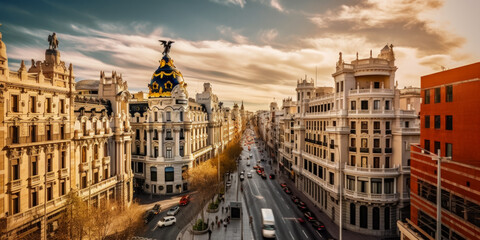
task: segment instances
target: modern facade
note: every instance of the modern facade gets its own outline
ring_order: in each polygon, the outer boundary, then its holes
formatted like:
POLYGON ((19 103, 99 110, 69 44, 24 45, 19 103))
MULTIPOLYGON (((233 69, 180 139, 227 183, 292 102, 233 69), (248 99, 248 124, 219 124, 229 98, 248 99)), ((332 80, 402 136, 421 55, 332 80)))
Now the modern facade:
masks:
POLYGON ((480 88, 480 62, 469 65, 428 75, 421 78, 421 92, 423 100, 420 115, 422 120, 420 142, 411 146, 411 212, 410 221, 397 223, 401 232, 403 239, 427 239, 435 236, 437 219, 437 160, 441 158, 441 233, 442 239, 480 239, 480 179, 480 152, 475 150, 480 143, 480 110, 477 106, 480 102, 478 95, 480 88))
POLYGON ((419 134, 418 117, 414 110, 400 109, 400 91, 395 83, 395 74, 396 68, 393 47, 388 45, 383 48, 378 56, 355 60, 348 64, 343 61, 341 53, 333 75, 334 87, 316 87, 313 81, 309 81, 305 78, 297 81, 297 101, 285 100, 283 120, 282 142, 279 161, 294 182, 297 188, 301 190, 324 212, 335 222, 339 223, 341 214, 343 228, 368 235, 385 236, 395 236, 397 232, 395 223, 397 219, 408 217, 409 205, 410 143, 418 142, 419 134))
POLYGON ((116 199, 127 206, 132 201, 131 180, 132 174, 125 165, 129 166, 130 158, 121 151, 121 142, 128 143, 130 135, 126 96, 128 92, 126 83, 112 82, 101 82, 100 87, 105 89, 98 94, 98 99, 77 99, 75 78, 72 64, 67 65, 61 59, 59 50, 54 47, 46 49, 44 61, 33 61, 28 70, 22 60, 20 68, 16 71, 9 69, 5 45, 1 40, 0 32, 0 139, 0 239, 19 239, 31 233, 49 236, 58 227, 58 220, 63 209, 67 193, 73 190, 90 203, 99 206, 109 199, 116 199))
POLYGON ((161 195, 181 193, 188 190, 188 182, 183 173, 198 164, 214 156, 224 149, 229 142, 244 129, 242 116, 246 116, 242 105, 241 110, 236 103, 232 110, 223 106, 209 84, 205 82, 203 92, 196 94, 195 99, 189 97, 187 86, 180 71, 176 69, 172 59, 167 52, 163 55, 158 68, 152 75, 148 94, 134 94, 134 98, 130 100, 130 112, 131 122, 134 134, 134 142, 132 146, 132 167, 135 177, 135 189, 152 194, 161 195))

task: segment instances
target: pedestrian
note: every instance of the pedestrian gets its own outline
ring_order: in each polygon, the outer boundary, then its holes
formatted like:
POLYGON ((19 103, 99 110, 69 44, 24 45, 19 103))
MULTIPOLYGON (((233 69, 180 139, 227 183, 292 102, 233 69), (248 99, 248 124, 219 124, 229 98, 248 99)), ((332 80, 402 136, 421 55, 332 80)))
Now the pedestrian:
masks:
POLYGON ((224 207, 222 205, 222 214, 224 211, 224 207))
POLYGON ((220 227, 220 223, 221 225, 220 221, 217 221, 217 225, 219 229, 220 227))
POLYGON ((210 240, 211 238, 212 232, 209 228, 208 233, 209 238, 208 239, 210 240))
POLYGON ((214 222, 212 221, 211 225, 211 229, 215 228, 214 227, 214 222))
POLYGON ((224 223, 225 231, 227 228, 227 222, 225 220, 224 223))
POLYGON ((252 227, 253 221, 253 219, 251 215, 249 218, 249 222, 252 227))
POLYGON ((215 216, 215 221, 218 221, 218 216, 219 215, 215 216))

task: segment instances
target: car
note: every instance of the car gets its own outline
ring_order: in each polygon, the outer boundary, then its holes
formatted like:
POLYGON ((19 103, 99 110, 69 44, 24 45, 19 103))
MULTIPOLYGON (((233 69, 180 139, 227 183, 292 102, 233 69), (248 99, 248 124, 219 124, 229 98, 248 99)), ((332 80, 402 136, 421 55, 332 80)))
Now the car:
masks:
POLYGON ((297 205, 298 209, 302 212, 304 213, 305 212, 309 211, 308 207, 299 205, 297 205))
POLYGON ((252 167, 255 169, 261 168, 259 167, 261 166, 257 165, 252 167))
POLYGON ((309 222, 314 221, 316 220, 315 215, 309 211, 305 212, 304 215, 305 217, 309 222))
POLYGON ((240 176, 240 180, 243 181, 244 179, 244 175, 242 173, 240 176))
POLYGON ((269 177, 271 179, 275 179, 275 174, 270 174, 269 177))
POLYGON ((157 222, 157 226, 160 227, 168 226, 172 225, 176 223, 176 218, 173 216, 165 216, 167 217, 163 217, 163 219, 157 222))
POLYGON ((145 224, 146 224, 152 220, 155 216, 155 214, 153 210, 148 210, 145 214, 143 219, 144 219, 145 224))
POLYGON ((179 206, 175 206, 175 207, 170 208, 168 212, 167 213, 168 216, 173 216, 177 214, 180 209, 180 208, 179 206))
POLYGON ((240 175, 243 175, 245 171, 243 169, 240 173, 240 175))
POLYGON ((300 201, 296 204, 302 206, 306 206, 306 204, 302 201, 300 201))
POLYGON ((279 185, 283 188, 287 187, 286 183, 282 183, 279 185))
POLYGON ((190 195, 184 195, 186 196, 182 196, 182 198, 181 198, 179 203, 182 207, 183 206, 187 205, 190 201, 190 195))
POLYGON ((155 215, 156 215, 160 212, 161 208, 161 205, 159 204, 155 204, 153 208, 151 209, 153 210, 155 215))
POLYGON ((247 177, 250 178, 252 178, 252 174, 249 172, 248 174, 247 172, 247 177))
POLYGON ((291 194, 291 192, 289 188, 287 187, 286 187, 282 189, 286 192, 284 193, 291 194))
POLYGON ((325 231, 325 229, 326 229, 324 224, 323 223, 323 222, 316 220, 314 221, 311 222, 311 223, 314 228, 318 231, 320 232, 321 231, 325 231))
POLYGON ((302 224, 306 222, 305 221, 303 218, 297 218, 297 221, 302 224))
POLYGON ((265 173, 263 171, 261 175, 263 179, 266 179, 267 178, 265 173))
POLYGON ((261 170, 257 170, 257 172, 260 176, 262 173, 262 171, 261 170))
POLYGON ((250 166, 250 160, 248 160, 246 164, 246 166, 250 166))

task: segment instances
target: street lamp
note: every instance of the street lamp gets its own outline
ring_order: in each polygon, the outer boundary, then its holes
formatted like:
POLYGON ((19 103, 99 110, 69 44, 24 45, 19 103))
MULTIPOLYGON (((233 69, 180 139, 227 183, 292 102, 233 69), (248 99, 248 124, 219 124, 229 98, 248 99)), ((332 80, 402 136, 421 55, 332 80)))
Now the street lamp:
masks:
POLYGON ((451 157, 441 157, 441 152, 438 148, 437 155, 419 146, 415 145, 411 145, 421 150, 421 152, 416 154, 431 158, 432 161, 437 161, 437 194, 436 198, 437 202, 436 201, 437 213, 436 236, 436 240, 441 240, 441 227, 442 223, 441 216, 441 162, 451 162, 451 157))

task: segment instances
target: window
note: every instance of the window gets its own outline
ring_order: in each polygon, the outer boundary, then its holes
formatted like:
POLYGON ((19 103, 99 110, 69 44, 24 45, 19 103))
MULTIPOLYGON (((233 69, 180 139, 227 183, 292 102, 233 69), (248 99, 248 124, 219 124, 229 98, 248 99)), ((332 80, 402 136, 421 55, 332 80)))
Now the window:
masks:
POLYGON ((63 139, 61 140, 65 139, 65 124, 61 124, 60 127, 60 139, 63 139))
POLYGON ((60 196, 62 196, 66 194, 66 185, 65 181, 61 181, 60 186, 60 196))
POLYGON ((34 189, 32 189, 31 196, 31 207, 34 207, 38 205, 38 194, 36 190, 34 189))
POLYGON ((453 86, 451 85, 447 86, 445 88, 446 93, 445 100, 447 102, 452 102, 453 100, 453 86))
POLYGON ((350 203, 350 223, 351 225, 355 225, 356 223, 356 210, 355 205, 354 203, 350 203))
POLYGON ((368 226, 368 210, 366 206, 360 206, 360 227, 363 228, 367 228, 368 226))
POLYGON ((168 181, 174 181, 174 168, 172 167, 166 167, 165 170, 165 179, 166 183, 168 181))
POLYGON ((375 89, 379 89, 380 87, 380 82, 374 82, 374 87, 375 89))
POLYGON ((336 91, 338 94, 339 90, 339 82, 336 82, 336 91))
POLYGON ((151 181, 156 182, 157 180, 157 168, 155 167, 151 167, 150 170, 150 177, 151 181))
POLYGON ((390 102, 391 101, 387 100, 385 102, 385 110, 390 110, 390 102))
POLYGON ((108 157, 108 144, 109 143, 105 142, 103 152, 104 150, 104 157, 108 157))
POLYGON ((173 139, 172 136, 171 131, 172 130, 168 129, 166 131, 166 140, 172 140, 173 139))
POLYGON ((374 134, 379 134, 381 133, 380 126, 380 122, 378 121, 376 121, 373 123, 374 127, 374 134))
POLYGON ((157 122, 158 122, 158 114, 160 113, 156 112, 154 114, 154 121, 157 122))
POLYGON ((428 89, 426 90, 424 90, 424 104, 430 104, 430 90, 428 89))
POLYGON ((359 178, 358 183, 358 189, 357 191, 365 193, 367 192, 367 187, 368 181, 366 180, 360 180, 359 178))
POLYGON ((453 130, 453 116, 451 115, 447 115, 446 117, 445 115, 445 120, 446 130, 453 130))
POLYGON ((47 190, 47 201, 49 201, 53 199, 53 194, 52 187, 53 186, 49 185, 46 190, 47 190))
POLYGON ((390 157, 385 157, 385 166, 383 167, 387 168, 390 168, 390 157))
POLYGON ((140 130, 138 129, 136 129, 136 133, 135 136, 136 140, 140 140, 140 130))
POLYGON ((390 122, 388 121, 386 122, 385 123, 385 128, 386 130, 390 130, 390 122))
POLYGON ((53 170, 53 158, 52 154, 47 154, 46 159, 47 157, 47 172, 52 172, 53 170))
POLYGON ((167 121, 171 121, 171 112, 166 112, 166 119, 167 121))
POLYGON ((379 228, 380 216, 380 212, 378 207, 374 207, 372 210, 372 227, 374 230, 378 230, 379 228))
POLYGON ((35 125, 31 125, 30 127, 29 125, 30 138, 31 142, 36 142, 37 140, 36 136, 37 134, 37 126, 35 125))
POLYGON ((173 156, 172 152, 172 148, 171 147, 167 147, 166 150, 166 158, 172 158, 173 156))
POLYGON ((366 121, 362 121, 361 124, 361 133, 365 133, 368 134, 368 122, 366 121))
POLYGON ((387 138, 385 140, 385 148, 390 148, 390 140, 391 139, 387 138))
POLYGON ((352 155, 350 158, 350 166, 356 166, 356 159, 355 155, 352 155))
POLYGON ((143 173, 143 166, 144 164, 140 162, 137 162, 137 173, 143 173))
POLYGON ((12 108, 11 111, 14 112, 19 112, 19 96, 17 95, 11 95, 11 104, 12 108))
POLYGON ((84 146, 82 147, 81 158, 81 162, 84 163, 87 161, 87 155, 86 157, 87 153, 87 149, 86 146, 84 146))
POLYGON ((445 156, 448 157, 452 157, 452 144, 450 143, 445 143, 445 156))
POLYGON ((363 168, 367 168, 368 166, 367 167, 368 163, 368 157, 366 156, 362 156, 361 159, 361 167, 363 168))
POLYGON ((17 159, 13 159, 12 161, 11 159, 11 163, 12 171, 11 180, 16 180, 20 179, 20 171, 19 160, 17 159))
POLYGON ((353 176, 347 175, 347 179, 346 186, 347 189, 353 191, 355 190, 355 176, 353 176))
POLYGON ((374 100, 374 110, 379 110, 380 108, 380 100, 374 100))
POLYGON ((434 152, 432 153, 437 154, 438 154, 438 152, 440 149, 440 142, 436 141, 434 143, 434 152))
POLYGON ((20 212, 20 193, 13 193, 12 195, 11 193, 12 203, 12 210, 13 214, 16 214, 20 212))
POLYGON ((9 134, 11 141, 12 144, 18 144, 19 142, 19 131, 20 133, 19 128, 21 127, 17 126, 12 126, 10 127, 9 128, 10 132, 9 134))
POLYGON ((439 115, 435 115, 434 118, 434 125, 435 129, 440 129, 441 125, 441 120, 439 115))
POLYGON ((60 113, 64 114, 65 112, 65 101, 64 99, 60 99, 59 105, 60 109, 60 113))
POLYGON ((405 121, 405 128, 409 128, 409 121, 405 121))
POLYGON ((60 165, 61 169, 67 168, 66 167, 66 151, 62 151, 61 154, 60 165))
POLYGON ((393 194, 394 192, 393 193, 394 187, 394 179, 392 178, 385 178, 384 181, 384 193, 387 194, 393 194))
POLYGON ((424 142, 424 147, 422 147, 428 151, 430 151, 430 140, 425 139, 424 142))
POLYGON ((46 139, 47 141, 51 141, 52 139, 52 126, 50 125, 46 125, 45 127, 45 131, 46 139))
POLYGON ((362 138, 361 141, 361 148, 368 148, 368 139, 366 138, 362 138))
POLYGON ((368 110, 368 100, 362 100, 361 103, 361 110, 368 110))
POLYGON ((374 157, 373 166, 375 168, 380 168, 380 158, 378 157, 374 157))
POLYGON ((51 103, 52 105, 52 99, 50 98, 46 98, 45 106, 46 110, 47 113, 51 113, 52 112, 52 108, 51 103))
POLYGON ((182 158, 184 155, 184 146, 182 145, 180 146, 179 147, 179 153, 182 158))
POLYGON ((356 139, 355 138, 351 138, 350 141, 350 147, 355 147, 356 145, 356 139))
POLYGON ((384 212, 384 226, 385 230, 391 229, 390 228, 390 209, 389 207, 385 207, 384 212))
POLYGON ((36 176, 38 173, 38 157, 36 156, 31 156, 31 176, 36 176))
POLYGON ((382 179, 380 178, 371 178, 371 193, 376 194, 381 194, 382 192, 382 179))
POLYGON ((34 96, 30 96, 29 106, 30 108, 30 112, 32 113, 36 113, 36 97, 34 96))
POLYGON ((441 88, 439 87, 437 88, 435 88, 434 93, 435 93, 434 97, 434 101, 435 103, 439 103, 441 101, 441 97, 440 92, 441 94, 441 88))
POLYGON ((329 183, 332 185, 334 185, 334 173, 330 172, 329 173, 329 183))
POLYGON ((374 139, 374 148, 380 148, 380 139, 376 138, 378 139, 374 139))
POLYGON ((351 101, 351 110, 356 110, 356 101, 351 101))
POLYGON ((430 128, 430 117, 429 115, 425 115, 424 118, 424 128, 430 128))

